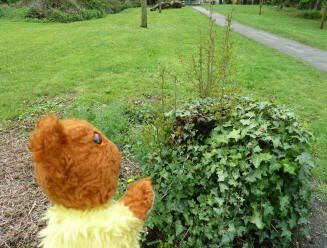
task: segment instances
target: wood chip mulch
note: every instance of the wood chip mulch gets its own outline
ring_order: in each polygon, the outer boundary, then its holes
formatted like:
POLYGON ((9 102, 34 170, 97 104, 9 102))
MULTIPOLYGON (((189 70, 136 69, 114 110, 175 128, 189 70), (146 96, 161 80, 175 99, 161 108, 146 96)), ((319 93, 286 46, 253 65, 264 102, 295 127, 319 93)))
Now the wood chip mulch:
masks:
POLYGON ((44 212, 50 204, 46 197, 40 189, 37 184, 33 174, 33 167, 30 153, 28 150, 28 140, 22 137, 17 133, 12 131, 5 133, 0 133, 0 247, 36 247, 39 241, 36 234, 40 228, 45 224, 41 219, 44 212))

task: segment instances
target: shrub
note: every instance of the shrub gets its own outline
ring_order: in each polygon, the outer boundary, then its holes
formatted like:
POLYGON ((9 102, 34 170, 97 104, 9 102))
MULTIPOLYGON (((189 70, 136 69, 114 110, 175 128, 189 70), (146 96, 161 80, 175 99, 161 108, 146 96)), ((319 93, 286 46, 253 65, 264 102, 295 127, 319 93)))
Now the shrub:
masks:
POLYGON ((127 8, 131 8, 140 7, 141 5, 141 4, 140 0, 127 0, 126 3, 127 8))
POLYGON ((49 21, 66 23, 70 22, 86 20, 98 18, 102 17, 104 15, 100 12, 101 11, 89 9, 91 10, 86 10, 84 9, 77 13, 73 14, 69 14, 65 12, 58 9, 53 9, 55 8, 51 9, 50 9, 46 17, 49 21))
POLYGON ((23 20, 24 18, 24 16, 27 10, 26 8, 13 8, 6 5, 1 6, 0 4, 0 18, 8 18, 18 20, 23 20))
POLYGON ((138 140, 140 147, 147 147, 148 153, 142 168, 145 174, 151 176, 156 186, 156 202, 147 224, 150 230, 147 239, 148 244, 161 243, 160 247, 267 247, 272 245, 276 247, 288 247, 293 236, 299 231, 307 232, 307 224, 309 217, 310 190, 308 176, 313 163, 308 149, 311 136, 289 110, 269 102, 256 102, 247 98, 237 99, 237 105, 227 103, 236 99, 227 99, 225 117, 222 121, 215 98, 196 99, 196 100, 166 115, 175 123, 167 130, 171 137, 158 152, 153 142, 148 144, 146 134, 138 140))
POLYGON ((25 15, 25 18, 34 18, 40 19, 44 18, 49 21, 54 22, 59 22, 66 23, 70 22, 86 20, 99 18, 104 16, 104 12, 94 9, 76 9, 70 8, 70 13, 67 12, 57 8, 53 8, 49 7, 49 8, 38 5, 34 5, 29 8, 25 15))
POLYGON ((86 20, 103 17, 109 13, 117 13, 129 7, 136 7, 138 0, 127 0, 129 1, 121 0, 36 0, 32 2, 25 0, 24 3, 30 7, 25 15, 25 18, 44 19, 48 21, 57 22, 69 22, 86 20))
POLYGON ((93 9, 102 9, 104 4, 105 5, 106 5, 106 1, 102 0, 83 0, 79 2, 81 3, 81 5, 86 8, 93 9))
POLYGON ((20 0, 0 0, 0 4, 9 4, 7 5, 13 4, 19 1, 20 0))
POLYGON ((320 11, 314 10, 310 10, 312 11, 304 11, 303 14, 303 18, 308 19, 321 19, 322 15, 322 12, 320 11))
POLYGON ((82 12, 83 20, 97 19, 98 18, 104 17, 104 13, 101 11, 94 9, 87 9, 82 12))
POLYGON ((210 5, 208 31, 204 40, 202 36, 202 31, 200 34, 200 39, 197 51, 192 57, 192 61, 186 68, 187 75, 189 80, 195 84, 195 88, 198 92, 200 97, 207 97, 218 96, 223 98, 227 84, 231 83, 231 77, 234 71, 234 64, 233 43, 231 35, 232 33, 232 16, 234 8, 228 14, 226 20, 224 35, 220 37, 217 34, 215 19, 212 17, 213 13, 212 5, 210 5))
MULTIPOLYGON (((73 17, 73 15, 70 15, 67 13, 58 9, 52 8, 47 11, 47 15, 46 16, 47 20, 56 22, 56 21, 65 23, 67 22, 71 22, 73 17)), ((75 19, 75 21, 79 21, 77 20, 75 19)))
POLYGON ((38 19, 45 18, 47 14, 46 13, 41 7, 34 5, 35 6, 31 6, 27 11, 25 15, 25 18, 31 18, 35 19, 34 18, 38 19))
POLYGON ((8 11, 9 7, 5 6, 0 6, 0 17, 5 17, 8 11))

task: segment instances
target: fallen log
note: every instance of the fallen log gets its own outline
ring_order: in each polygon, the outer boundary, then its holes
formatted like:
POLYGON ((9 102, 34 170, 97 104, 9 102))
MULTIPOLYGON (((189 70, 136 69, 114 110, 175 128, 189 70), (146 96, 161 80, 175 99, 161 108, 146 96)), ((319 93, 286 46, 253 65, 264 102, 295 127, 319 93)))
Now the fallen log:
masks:
POLYGON ((161 5, 161 9, 174 8, 181 8, 187 5, 185 3, 183 0, 182 2, 176 1, 173 1, 169 2, 163 2, 157 3, 154 7, 149 10, 154 11, 157 9, 160 9, 160 5, 161 5))

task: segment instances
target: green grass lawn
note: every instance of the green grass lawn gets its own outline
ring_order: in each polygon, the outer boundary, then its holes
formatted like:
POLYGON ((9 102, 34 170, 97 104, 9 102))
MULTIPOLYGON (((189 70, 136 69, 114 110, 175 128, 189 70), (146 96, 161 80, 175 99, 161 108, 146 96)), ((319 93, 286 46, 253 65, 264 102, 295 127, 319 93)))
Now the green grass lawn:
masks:
POLYGON ((9 118, 14 118, 20 115, 23 109, 33 108, 40 97, 48 96, 49 98, 64 94, 78 94, 78 102, 85 101, 89 104, 95 102, 109 102, 116 99, 128 99, 139 96, 151 90, 156 83, 154 79, 162 65, 168 65, 180 70, 178 56, 191 52, 197 21, 187 21, 193 11, 169 11, 160 16, 155 13, 149 12, 149 29, 139 29, 140 18, 139 9, 130 9, 118 15, 109 15, 105 18, 86 22, 78 22, 66 24, 14 22, 0 19, 0 53, 1 73, 0 96, 1 100, 0 121, 9 118), (175 25, 180 22, 184 25, 175 25))
MULTIPOLYGON (((83 107, 108 105, 118 100, 144 99, 159 92, 157 81, 158 72, 162 66, 167 66, 168 70, 176 73, 183 84, 178 89, 178 98, 194 96, 194 90, 183 73, 184 69, 180 59, 188 61, 199 39, 199 28, 207 29, 208 17, 188 7, 181 9, 164 10, 162 14, 155 12, 148 12, 149 29, 142 29, 138 27, 140 23, 140 9, 129 9, 119 14, 109 15, 105 18, 96 20, 66 24, 48 23, 29 23, 0 19, 0 123, 19 118, 23 119, 34 114, 68 108, 72 110, 83 107), (74 99, 72 105, 66 106, 70 99, 74 99)), ((236 67, 238 72, 234 77, 234 83, 239 84, 243 90, 242 94, 263 100, 272 100, 285 105, 294 110, 301 120, 309 124, 309 128, 317 138, 313 149, 318 158, 316 167, 313 172, 320 196, 327 193, 327 108, 327 74, 294 58, 234 33, 233 37, 235 41, 236 67)), ((218 36, 222 34, 222 28, 218 27, 218 36)), ((173 83, 168 81, 168 87, 173 88, 173 83)))
MULTIPOLYGON (((235 5, 233 16, 234 21, 251 27, 263 30, 279 35, 286 38, 291 39, 316 48, 327 50, 327 30, 326 26, 323 30, 319 29, 321 20, 319 19, 312 20, 299 17, 301 11, 294 8, 288 8, 284 7, 281 11, 278 7, 268 6, 263 5, 261 17, 259 14, 259 5, 235 5)), ((215 5, 213 9, 217 12, 226 15, 230 12, 233 6, 231 5, 215 5)), ((205 7, 209 9, 209 6, 205 7)))

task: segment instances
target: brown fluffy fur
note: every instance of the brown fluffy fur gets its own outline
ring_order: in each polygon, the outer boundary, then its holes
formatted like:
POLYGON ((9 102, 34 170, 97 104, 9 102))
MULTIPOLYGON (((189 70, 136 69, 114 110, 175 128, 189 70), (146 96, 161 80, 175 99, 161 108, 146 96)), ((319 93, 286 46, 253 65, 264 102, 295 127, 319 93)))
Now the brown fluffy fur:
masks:
POLYGON ((150 178, 146 178, 141 180, 140 180, 128 187, 127 193, 122 197, 119 201, 123 202, 124 205, 129 207, 136 217, 144 221, 147 215, 150 211, 152 207, 154 198, 154 194, 153 192, 150 178))
MULTIPOLYGON (((121 155, 117 147, 98 130, 88 122, 76 119, 60 120, 56 117, 51 115, 40 120, 30 140, 30 149, 33 153, 32 158, 35 164, 35 175, 41 187, 53 203, 62 205, 69 208, 83 209, 96 207, 109 201, 115 195, 119 172, 119 168, 121 161, 121 155), (100 135, 104 143, 103 145, 96 144, 93 140, 95 131, 100 135)), ((147 178, 136 183, 129 188, 126 194, 121 200, 125 205, 129 207, 136 217, 144 220, 152 205, 154 196, 150 180, 151 179, 147 178)))

